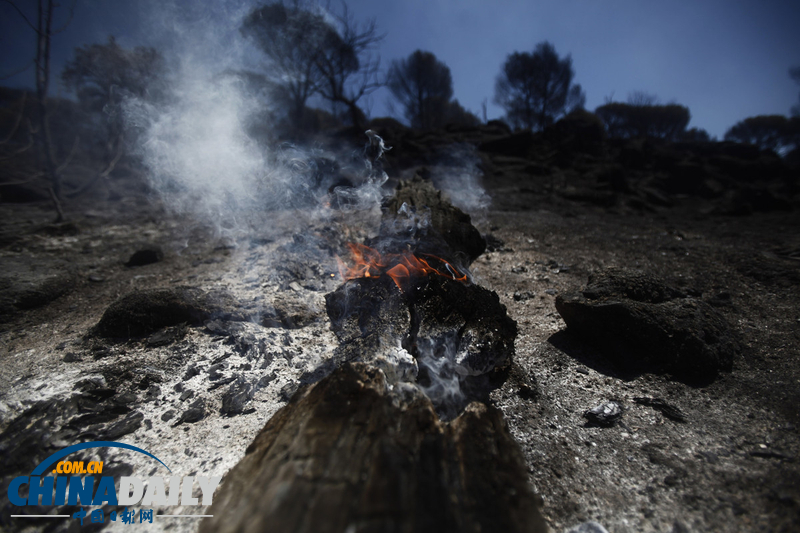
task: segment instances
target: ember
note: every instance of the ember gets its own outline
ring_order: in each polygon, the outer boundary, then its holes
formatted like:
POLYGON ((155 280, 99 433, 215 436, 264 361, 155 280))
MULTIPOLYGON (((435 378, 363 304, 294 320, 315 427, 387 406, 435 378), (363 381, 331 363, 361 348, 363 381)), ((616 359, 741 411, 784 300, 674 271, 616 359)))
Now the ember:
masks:
POLYGON ((382 254, 376 250, 365 245, 354 243, 348 243, 354 263, 353 267, 348 267, 338 258, 340 273, 343 279, 348 280, 365 277, 370 278, 380 277, 384 274, 390 276, 402 293, 410 278, 436 274, 456 281, 467 282, 467 275, 462 273, 445 260, 429 254, 420 254, 420 258, 410 251, 382 254), (441 265, 436 269, 432 264, 441 265))

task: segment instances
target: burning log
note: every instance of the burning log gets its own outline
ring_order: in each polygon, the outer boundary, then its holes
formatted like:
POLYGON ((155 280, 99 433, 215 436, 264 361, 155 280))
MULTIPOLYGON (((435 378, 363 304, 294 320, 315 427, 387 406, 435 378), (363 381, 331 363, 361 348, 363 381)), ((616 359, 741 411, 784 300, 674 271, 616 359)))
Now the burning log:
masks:
POLYGON ((437 417, 429 400, 415 388, 391 387, 383 373, 364 364, 346 364, 315 385, 303 388, 271 419, 250 446, 244 459, 227 475, 208 514, 214 515, 201 523, 200 532, 236 532, 285 531, 322 533, 351 531, 422 532, 542 532, 547 530, 539 510, 540 503, 528 485, 525 463, 498 410, 473 402, 459 418, 444 424, 437 417))
POLYGON ((430 183, 417 178, 400 183, 392 199, 385 202, 380 234, 367 245, 349 244, 353 263, 349 268, 340 260, 340 270, 345 283, 326 297, 326 309, 340 343, 336 356, 339 362, 358 361, 375 364, 391 374, 393 364, 402 361, 404 380, 418 383, 431 397, 437 412, 447 419, 457 416, 470 400, 485 396, 488 375, 504 369, 512 361, 517 330, 515 321, 508 317, 496 294, 470 282, 465 268, 485 247, 485 242, 466 214, 454 207, 430 183))
POLYGON ((227 476, 200 531, 279 531, 318 532, 370 531, 413 532, 546 531, 538 500, 528 485, 525 463, 498 410, 470 400, 488 375, 510 366, 517 330, 495 293, 470 283, 465 267, 482 252, 486 244, 465 214, 448 203, 431 185, 418 179, 400 184, 394 199, 386 203, 380 235, 367 244, 350 244, 354 264, 349 268, 340 263, 344 284, 326 296, 326 309, 339 342, 331 374, 297 391, 288 404, 271 419, 248 449, 245 457, 227 476))

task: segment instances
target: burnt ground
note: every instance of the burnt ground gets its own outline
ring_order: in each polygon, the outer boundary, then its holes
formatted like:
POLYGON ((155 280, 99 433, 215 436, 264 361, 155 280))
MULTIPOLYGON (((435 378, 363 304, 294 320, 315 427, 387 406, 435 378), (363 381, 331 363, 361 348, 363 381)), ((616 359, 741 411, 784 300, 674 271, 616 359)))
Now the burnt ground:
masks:
MULTIPOLYGON (((493 246, 471 265, 475 281, 496 292, 519 328, 515 359, 524 375, 511 377, 491 395, 525 454, 533 488, 544 499, 543 514, 554 532, 593 519, 610 531, 796 531, 800 526, 800 356, 800 216, 797 209, 732 212, 715 200, 676 192, 666 205, 612 202, 606 194, 578 194, 558 177, 534 178, 515 161, 493 155, 482 181, 493 203, 472 217, 493 246), (632 373, 569 332, 555 308, 555 296, 584 287, 590 274, 611 266, 647 272, 713 305, 730 323, 743 342, 732 371, 703 386, 685 384, 666 375, 632 373), (612 427, 590 427, 582 413, 611 399, 623 406, 623 418, 612 427), (672 420, 653 407, 634 403, 636 397, 656 397, 682 410, 686 422, 672 420)), ((70 222, 54 226, 48 204, 2 204, 0 245, 3 322, 0 331, 0 445, 7 460, 2 476, 23 475, 54 450, 78 441, 113 437, 149 450, 181 475, 223 475, 236 463, 261 427, 329 357, 336 343, 324 310, 324 295, 337 287, 334 255, 346 241, 364 239, 370 226, 348 224, 341 213, 307 225, 302 237, 270 230, 233 242, 192 221, 169 214, 145 188, 131 187, 132 192, 111 203, 99 196, 69 205, 70 222), (91 332, 111 303, 135 290, 184 287, 225 292, 240 315, 219 313, 142 338, 106 339, 91 332), (164 254, 155 263, 126 267, 135 251, 157 248, 164 254)), ((2 523, 15 528, 66 530, 70 522, 11 522, 5 500, 2 523)), ((112 465, 150 476, 151 465, 135 457, 104 457, 112 465)), ((156 522, 158 529, 193 530, 197 524, 156 522)))

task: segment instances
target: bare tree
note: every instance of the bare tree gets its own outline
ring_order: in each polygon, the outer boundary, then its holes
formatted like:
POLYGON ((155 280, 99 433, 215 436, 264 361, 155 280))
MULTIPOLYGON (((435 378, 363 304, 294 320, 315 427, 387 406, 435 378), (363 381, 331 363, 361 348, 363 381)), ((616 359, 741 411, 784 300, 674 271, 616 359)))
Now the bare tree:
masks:
POLYGON ((379 34, 374 19, 360 25, 354 20, 346 3, 342 2, 342 14, 336 16, 340 28, 328 27, 322 48, 316 56, 315 64, 319 72, 320 80, 318 87, 320 96, 334 104, 341 104, 347 108, 352 125, 360 129, 363 127, 363 113, 356 103, 363 97, 370 94, 385 84, 380 78, 380 59, 372 53, 384 36, 379 34))
POLYGON ((301 124, 307 100, 316 92, 321 78, 317 65, 318 56, 325 40, 329 38, 328 25, 322 13, 310 11, 301 7, 297 1, 289 7, 280 2, 259 6, 246 16, 240 28, 241 33, 251 39, 268 59, 267 69, 280 83, 284 90, 284 96, 291 106, 290 117, 297 124, 301 124))
POLYGON ((516 127, 522 127, 539 130, 551 124, 558 118, 585 104, 585 95, 579 85, 571 83, 574 77, 571 56, 560 59, 553 45, 548 42, 542 42, 537 45, 533 53, 523 52, 514 52, 508 56, 496 81, 494 101, 506 110, 508 120, 516 127))
POLYGON ((74 91, 84 108, 98 118, 101 135, 100 142, 103 148, 104 169, 82 187, 69 195, 74 197, 88 190, 93 184, 109 175, 123 154, 124 126, 120 108, 125 98, 152 99, 157 90, 157 86, 165 71, 163 57, 156 49, 149 47, 137 47, 131 50, 123 49, 111 35, 106 44, 94 44, 76 48, 73 59, 66 64, 61 76, 62 81, 66 87, 74 91))
POLYGON ((357 23, 344 2, 338 15, 317 5, 305 5, 297 0, 288 5, 280 1, 258 7, 246 16, 241 26, 241 32, 255 43, 268 59, 267 70, 273 79, 270 91, 274 98, 287 102, 291 110, 289 114, 294 124, 302 124, 307 100, 316 94, 332 103, 333 109, 344 106, 354 126, 363 127, 364 115, 358 105, 359 100, 385 84, 380 79, 380 60, 373 52, 383 38, 377 31, 374 19, 362 25, 357 23))
POLYGON ((45 174, 49 181, 49 192, 57 215, 56 222, 64 221, 64 215, 61 203, 61 191, 62 187, 61 172, 63 168, 56 164, 49 124, 46 101, 50 82, 50 72, 51 44, 52 36, 62 31, 70 22, 74 12, 75 0, 70 7, 68 19, 61 28, 53 29, 56 8, 58 7, 54 0, 37 0, 36 23, 34 24, 20 7, 10 0, 3 0, 13 8, 26 24, 36 33, 36 52, 34 60, 36 93, 36 117, 37 126, 35 134, 37 153, 45 174))
POLYGON ((393 61, 388 74, 388 86, 394 96, 403 107, 405 115, 413 128, 429 129, 444 125, 447 117, 448 105, 453 94, 451 70, 431 52, 416 50, 408 58, 393 61))
POLYGON ((653 106, 658 104, 658 96, 644 91, 634 91, 628 95, 627 103, 632 106, 653 106))

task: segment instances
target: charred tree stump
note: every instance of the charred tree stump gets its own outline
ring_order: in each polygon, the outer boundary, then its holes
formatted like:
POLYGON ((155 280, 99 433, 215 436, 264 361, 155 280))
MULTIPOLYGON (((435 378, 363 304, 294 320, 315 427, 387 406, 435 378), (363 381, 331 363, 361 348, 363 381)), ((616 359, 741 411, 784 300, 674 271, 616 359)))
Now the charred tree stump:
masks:
POLYGON ((414 387, 389 386, 382 371, 362 364, 346 364, 318 383, 300 390, 264 427, 238 465, 229 472, 214 499, 214 503, 200 527, 200 532, 396 532, 538 532, 547 530, 539 510, 539 501, 529 487, 524 459, 497 409, 473 402, 462 415, 447 424, 439 420, 430 401, 414 387))

